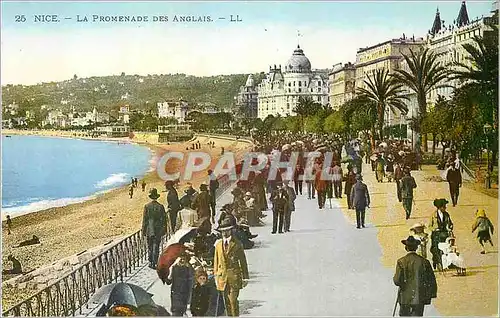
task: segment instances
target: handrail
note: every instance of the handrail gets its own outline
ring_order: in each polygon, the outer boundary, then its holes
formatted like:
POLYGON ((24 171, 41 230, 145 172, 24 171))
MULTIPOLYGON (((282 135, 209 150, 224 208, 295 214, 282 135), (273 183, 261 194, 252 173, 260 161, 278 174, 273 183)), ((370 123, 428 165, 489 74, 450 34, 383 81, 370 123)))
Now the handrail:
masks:
MULTIPOLYGON (((105 285, 123 280, 127 273, 131 274, 133 269, 141 266, 147 259, 147 244, 141 229, 126 237, 110 248, 100 253, 48 286, 26 299, 20 302, 3 312, 1 316, 74 316, 78 311, 81 315, 84 305, 88 310, 88 301, 97 289, 105 285)), ((234 182, 226 175, 218 176, 219 186, 216 192, 216 197, 221 196, 234 182)), ((170 238, 171 232, 162 238, 161 247, 170 238)))

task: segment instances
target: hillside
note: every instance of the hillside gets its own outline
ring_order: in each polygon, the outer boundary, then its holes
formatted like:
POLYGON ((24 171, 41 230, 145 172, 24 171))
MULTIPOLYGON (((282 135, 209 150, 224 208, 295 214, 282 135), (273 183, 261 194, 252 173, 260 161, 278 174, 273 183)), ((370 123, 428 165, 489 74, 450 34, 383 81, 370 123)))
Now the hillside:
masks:
MULTIPOLYGON (((156 108, 156 102, 168 100, 177 100, 182 98, 195 107, 199 103, 212 103, 220 107, 232 107, 234 103, 233 97, 238 93, 240 86, 245 84, 248 74, 238 74, 203 77, 191 76, 183 74, 153 75, 144 76, 123 74, 119 76, 114 76, 83 78, 79 78, 75 75, 73 79, 61 82, 52 82, 29 86, 19 85, 7 85, 2 87, 2 105, 5 106, 15 102, 20 105, 21 115, 23 110, 39 110, 42 105, 69 111, 74 106, 77 111, 90 111, 95 104, 100 110, 105 111, 117 110, 120 106, 128 104, 133 109, 148 109, 156 108)), ((254 74, 257 84, 265 74, 254 74)))

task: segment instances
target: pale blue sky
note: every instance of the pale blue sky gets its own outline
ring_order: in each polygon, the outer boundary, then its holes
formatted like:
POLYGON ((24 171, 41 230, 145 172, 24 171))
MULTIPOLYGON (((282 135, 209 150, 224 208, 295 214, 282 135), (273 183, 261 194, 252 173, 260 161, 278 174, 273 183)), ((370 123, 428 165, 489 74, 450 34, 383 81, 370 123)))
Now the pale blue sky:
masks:
MULTIPOLYGON (((398 38, 403 32, 408 36, 424 36, 432 24, 437 6, 440 10, 442 19, 451 24, 458 14, 462 1, 432 1, 426 2, 394 1, 363 2, 353 1, 316 2, 106 2, 2 2, 2 83, 32 83, 70 78, 75 73, 82 76, 118 74, 122 72, 138 74, 180 72, 197 75, 210 75, 266 71, 269 64, 285 64, 297 43, 297 30, 301 31, 300 43, 314 68, 327 68, 338 62, 354 61, 356 50, 392 38, 398 38), (166 14, 171 20, 174 15, 210 16, 216 21, 209 23, 176 24, 171 22, 163 23, 76 23, 76 15, 87 16, 91 19, 92 14, 103 15, 138 15, 151 17, 166 14), (33 23, 34 14, 56 14, 62 19, 60 23, 33 23), (230 14, 237 15, 244 21, 238 23, 229 23, 230 14), (25 15, 28 20, 23 23, 15 23, 15 15, 25 15), (63 17, 73 17, 69 21, 63 17), (227 17, 218 21, 217 17, 227 17)), ((493 1, 466 1, 470 18, 488 15, 493 1)))

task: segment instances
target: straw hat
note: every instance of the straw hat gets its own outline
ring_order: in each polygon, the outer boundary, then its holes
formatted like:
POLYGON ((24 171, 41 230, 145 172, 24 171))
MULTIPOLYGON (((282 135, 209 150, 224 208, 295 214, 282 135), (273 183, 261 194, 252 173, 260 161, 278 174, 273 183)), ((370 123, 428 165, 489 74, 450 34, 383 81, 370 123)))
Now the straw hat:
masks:
POLYGON ((217 229, 219 231, 223 231, 233 229, 234 226, 230 218, 225 218, 221 223, 217 229))
POLYGON ((477 209, 476 213, 476 217, 481 217, 485 218, 486 216, 485 210, 483 209, 477 209))
POLYGON ((411 230, 421 228, 425 228, 426 226, 425 224, 421 223, 417 223, 413 225, 410 229, 411 230))

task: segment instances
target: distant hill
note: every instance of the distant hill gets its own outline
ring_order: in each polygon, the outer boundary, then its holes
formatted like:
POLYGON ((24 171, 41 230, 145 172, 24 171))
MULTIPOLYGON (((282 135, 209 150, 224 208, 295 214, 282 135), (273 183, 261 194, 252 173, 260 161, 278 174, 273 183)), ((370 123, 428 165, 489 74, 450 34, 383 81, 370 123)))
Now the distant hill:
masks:
MULTIPOLYGON (((157 102, 169 100, 177 100, 181 98, 187 101, 194 107, 199 103, 212 103, 219 107, 224 108, 234 106, 234 97, 238 92, 240 86, 245 84, 248 74, 238 74, 203 77, 191 76, 183 74, 153 75, 144 76, 123 74, 119 76, 114 76, 83 78, 79 78, 75 75, 73 79, 60 82, 52 82, 29 86, 21 85, 7 85, 2 87, 2 105, 4 106, 14 103, 20 104, 20 110, 38 110, 42 105, 46 105, 50 108, 57 108, 68 111, 74 106, 76 111, 89 111, 96 105, 100 111, 118 110, 120 106, 130 105, 132 109, 155 109, 157 102)), ((263 73, 253 74, 257 84, 264 77, 263 73)))

